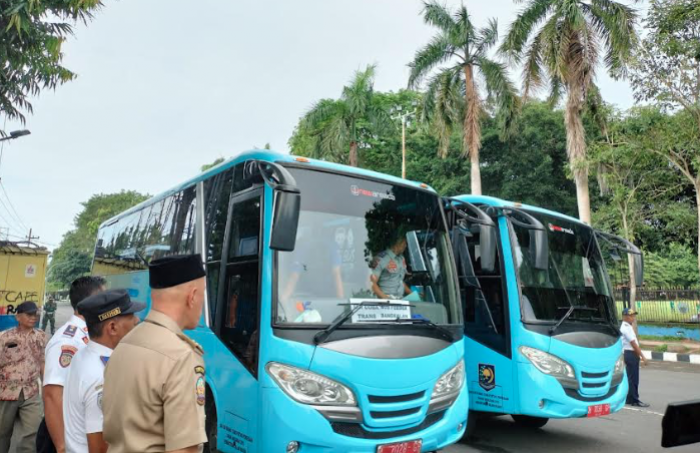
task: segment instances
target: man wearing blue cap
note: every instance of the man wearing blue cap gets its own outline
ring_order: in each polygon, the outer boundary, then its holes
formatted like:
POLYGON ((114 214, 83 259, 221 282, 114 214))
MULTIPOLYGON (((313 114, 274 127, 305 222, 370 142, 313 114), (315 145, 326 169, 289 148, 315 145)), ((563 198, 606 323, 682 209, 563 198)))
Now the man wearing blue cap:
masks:
POLYGON ((44 348, 46 344, 46 334, 35 328, 38 318, 38 308, 34 302, 28 301, 20 304, 16 310, 17 327, 0 333, 0 453, 8 453, 13 432, 18 441, 14 451, 18 453, 34 452, 34 440, 42 415, 42 407, 38 384, 44 365, 44 348))
POLYGON ((620 329, 622 335, 623 347, 623 351, 629 386, 626 404, 638 407, 649 407, 649 405, 640 401, 638 392, 639 384, 639 372, 640 362, 645 365, 647 364, 646 360, 638 344, 637 337, 633 327, 634 319, 637 313, 633 308, 625 308, 622 313, 623 317, 623 322, 620 329))
POLYGON ((78 309, 84 318, 87 325, 90 341, 87 346, 75 354, 64 388, 63 409, 65 424, 64 432, 66 451, 72 453, 103 453, 108 450, 102 434, 103 428, 102 398, 105 367, 115 347, 139 322, 135 314, 145 308, 145 304, 132 301, 126 290, 109 290, 86 298, 78 304, 78 309))
POLYGON ((204 422, 204 407, 206 394, 203 349, 182 331, 194 329, 199 323, 203 306, 205 290, 205 273, 201 258, 198 254, 164 258, 152 261, 149 266, 152 308, 146 319, 122 340, 114 351, 106 368, 103 398, 104 424, 104 439, 109 445, 109 453, 159 452, 198 453, 207 439, 204 422))

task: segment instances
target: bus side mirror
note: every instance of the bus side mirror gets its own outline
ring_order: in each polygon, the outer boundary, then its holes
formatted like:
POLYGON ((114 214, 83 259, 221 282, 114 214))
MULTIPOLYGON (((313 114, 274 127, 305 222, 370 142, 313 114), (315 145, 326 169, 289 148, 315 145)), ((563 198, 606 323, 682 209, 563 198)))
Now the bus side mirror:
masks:
POLYGON ((483 224, 479 226, 480 234, 480 257, 482 270, 488 272, 492 272, 495 270, 496 256, 496 230, 493 226, 483 225, 483 224))
POLYGON ((665 448, 673 447, 691 444, 700 442, 700 431, 697 426, 700 426, 700 400, 677 403, 672 403, 668 405, 662 421, 662 437, 661 446, 665 448))
POLYGON ((521 210, 509 208, 509 217, 512 223, 529 231, 530 245, 530 249, 532 256, 533 266, 535 269, 545 271, 549 269, 549 250, 547 230, 541 222, 533 216, 521 210), (520 215, 520 218, 515 217, 520 215))
POLYGON ((275 190, 274 193, 273 221, 270 242, 270 248, 274 250, 283 251, 293 251, 295 247, 300 210, 301 199, 301 195, 298 190, 296 191, 275 190))
POLYGON ((642 286, 643 284, 644 273, 643 270, 643 258, 641 254, 637 255, 635 254, 633 257, 635 272, 635 282, 637 286, 642 286))
POLYGON ((261 177, 264 182, 273 189, 274 198, 273 213, 273 221, 271 230, 270 249, 281 251, 294 251, 300 212, 301 194, 294 178, 287 169, 276 163, 267 161, 252 160, 247 162, 243 172, 247 178, 254 178, 261 177))
POLYGON ((549 257, 548 236, 546 231, 542 229, 535 230, 530 230, 530 236, 531 244, 534 244, 533 253, 534 253, 533 260, 535 269, 542 270, 548 270, 549 266, 549 257))
POLYGON ((422 253, 419 240, 415 231, 411 231, 406 234, 407 244, 407 248, 409 259, 411 265, 411 269, 415 272, 428 272, 427 266, 422 253))

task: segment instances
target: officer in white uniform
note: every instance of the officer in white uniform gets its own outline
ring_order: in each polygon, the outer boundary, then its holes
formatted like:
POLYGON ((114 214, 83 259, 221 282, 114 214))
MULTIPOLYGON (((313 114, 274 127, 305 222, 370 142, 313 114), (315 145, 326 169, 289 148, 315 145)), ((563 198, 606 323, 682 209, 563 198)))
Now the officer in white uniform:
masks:
POLYGON ((63 406, 63 390, 73 358, 78 351, 87 346, 89 339, 86 323, 77 310, 78 303, 88 297, 105 289, 106 282, 103 278, 90 276, 77 278, 71 285, 69 296, 74 313, 68 321, 58 329, 46 346, 43 386, 43 394, 45 418, 40 425, 37 435, 36 443, 37 453, 65 452, 63 406))
POLYGON ((105 367, 113 350, 124 336, 136 326, 138 318, 133 314, 144 309, 146 304, 132 301, 126 290, 110 290, 93 295, 79 303, 78 309, 85 319, 90 337, 90 343, 76 354, 72 362, 64 388, 63 408, 65 425, 65 444, 67 453, 99 453, 106 451, 107 445, 103 440, 102 433, 103 416, 102 411, 102 395, 105 367))

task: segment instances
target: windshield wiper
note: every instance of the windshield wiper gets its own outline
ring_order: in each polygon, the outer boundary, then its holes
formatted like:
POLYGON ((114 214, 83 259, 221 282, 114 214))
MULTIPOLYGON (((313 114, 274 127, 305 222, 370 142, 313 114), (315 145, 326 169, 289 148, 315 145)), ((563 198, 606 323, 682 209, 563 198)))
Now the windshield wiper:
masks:
POLYGON ((452 333, 448 330, 442 326, 438 325, 427 319, 423 318, 411 318, 407 319, 397 318, 390 320, 384 320, 380 322, 384 323, 409 324, 418 324, 428 326, 434 329, 440 333, 444 338, 450 342, 454 342, 454 337, 452 333))
MULTIPOLYGON (((592 312, 590 311, 597 312, 598 310, 594 308, 578 306, 571 305, 566 313, 549 331, 550 335, 554 333, 571 315, 575 310, 585 311, 592 312)), ((564 306, 559 308, 565 308, 564 306)))
POLYGON ((318 332, 314 337, 314 343, 317 345, 325 342, 330 335, 339 327, 349 319, 363 307, 374 306, 381 306, 394 305, 389 302, 380 302, 364 301, 358 304, 338 304, 341 305, 355 305, 352 310, 338 318, 324 330, 318 332))

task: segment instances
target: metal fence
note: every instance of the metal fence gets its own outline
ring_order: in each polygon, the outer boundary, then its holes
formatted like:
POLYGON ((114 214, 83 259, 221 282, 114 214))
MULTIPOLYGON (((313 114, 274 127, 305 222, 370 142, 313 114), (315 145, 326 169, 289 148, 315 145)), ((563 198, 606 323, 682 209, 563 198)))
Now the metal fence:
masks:
MULTIPOLYGON (((687 323, 700 324, 700 289, 688 288, 638 288, 636 294, 635 309, 638 313, 637 318, 638 322, 679 323, 687 323)), ((619 316, 623 308, 629 305, 629 288, 619 287, 615 291, 615 298, 619 316)))

